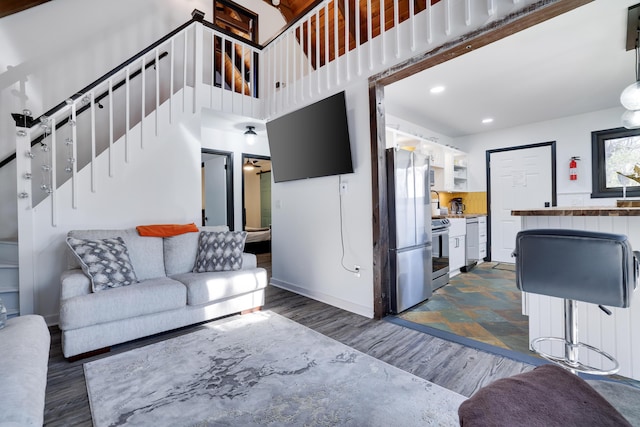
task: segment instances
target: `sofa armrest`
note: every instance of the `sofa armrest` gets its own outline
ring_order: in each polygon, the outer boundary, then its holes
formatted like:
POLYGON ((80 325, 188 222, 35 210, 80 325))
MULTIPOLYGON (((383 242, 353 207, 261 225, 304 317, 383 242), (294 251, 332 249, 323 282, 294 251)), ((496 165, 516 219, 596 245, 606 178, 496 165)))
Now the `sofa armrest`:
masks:
POLYGON ((61 276, 61 292, 60 299, 64 300, 72 297, 90 294, 92 292, 90 280, 81 269, 72 269, 63 272, 61 276))
POLYGON ((245 253, 242 254, 243 258, 243 262, 242 267, 243 270, 256 268, 257 266, 257 258, 255 254, 245 253))
POLYGON ((4 328, 0 330, 0 376, 2 383, 0 390, 0 426, 39 426, 43 425, 50 341, 50 334, 44 319, 37 315, 25 315, 8 319, 4 328))

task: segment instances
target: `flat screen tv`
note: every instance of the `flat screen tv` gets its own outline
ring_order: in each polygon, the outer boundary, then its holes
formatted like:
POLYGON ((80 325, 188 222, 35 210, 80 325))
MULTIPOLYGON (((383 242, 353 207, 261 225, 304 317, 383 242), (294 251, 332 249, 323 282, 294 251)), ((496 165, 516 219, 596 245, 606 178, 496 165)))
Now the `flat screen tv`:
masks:
POLYGON ((266 123, 267 133, 272 164, 272 173, 275 182, 281 182, 334 175, 352 173, 353 169, 344 92, 340 93, 273 120, 266 123))

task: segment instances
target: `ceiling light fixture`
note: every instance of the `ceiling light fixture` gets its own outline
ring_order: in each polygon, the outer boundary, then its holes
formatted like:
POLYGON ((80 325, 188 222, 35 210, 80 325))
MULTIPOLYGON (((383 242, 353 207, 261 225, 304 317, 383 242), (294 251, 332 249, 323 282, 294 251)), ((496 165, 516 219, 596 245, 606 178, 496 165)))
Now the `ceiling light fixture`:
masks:
POLYGON ((436 86, 432 88, 431 87, 430 92, 432 94, 437 94, 441 93, 445 91, 445 86, 436 86))
POLYGON ((252 163, 248 158, 246 162, 243 166, 243 169, 246 171, 252 171, 255 167, 253 163, 252 163))
POLYGON ((254 144, 256 140, 257 134, 254 130, 256 128, 253 126, 246 126, 247 130, 244 132, 245 138, 245 140, 248 145, 252 145, 254 144))
POLYGON ((489 124, 493 122, 495 120, 492 118, 484 118, 482 121, 483 124, 489 124))
POLYGON ((624 89, 620 97, 621 104, 627 109, 622 116, 622 124, 625 128, 632 129, 640 128, 640 51, 639 41, 640 29, 638 21, 640 8, 640 4, 628 8, 627 35, 627 50, 635 49, 635 67, 636 81, 624 89))

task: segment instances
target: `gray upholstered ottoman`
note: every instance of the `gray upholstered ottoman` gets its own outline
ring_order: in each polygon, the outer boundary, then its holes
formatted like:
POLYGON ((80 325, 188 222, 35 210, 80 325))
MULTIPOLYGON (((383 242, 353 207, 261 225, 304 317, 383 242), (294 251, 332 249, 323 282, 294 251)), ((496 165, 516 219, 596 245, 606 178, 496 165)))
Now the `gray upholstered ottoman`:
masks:
POLYGON ((560 367, 550 364, 540 366, 529 372, 498 380, 479 390, 470 398, 461 404, 458 411, 460 423, 462 427, 481 426, 514 426, 540 427, 563 426, 632 426, 623 416, 583 379, 560 367))

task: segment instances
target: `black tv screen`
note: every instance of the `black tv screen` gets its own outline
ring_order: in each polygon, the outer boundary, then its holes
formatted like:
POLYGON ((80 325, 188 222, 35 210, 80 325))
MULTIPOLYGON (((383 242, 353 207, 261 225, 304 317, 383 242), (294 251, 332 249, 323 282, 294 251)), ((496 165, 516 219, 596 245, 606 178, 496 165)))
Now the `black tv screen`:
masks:
POLYGON ((273 120, 266 123, 267 133, 271 156, 273 177, 275 182, 280 182, 349 173, 353 170, 344 91, 335 95, 273 120))

